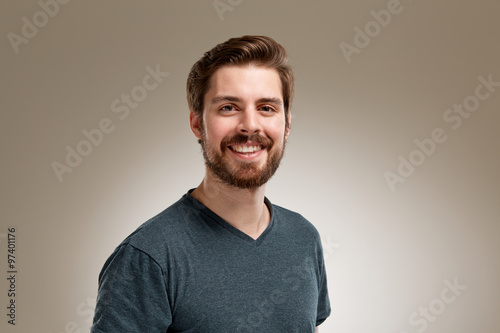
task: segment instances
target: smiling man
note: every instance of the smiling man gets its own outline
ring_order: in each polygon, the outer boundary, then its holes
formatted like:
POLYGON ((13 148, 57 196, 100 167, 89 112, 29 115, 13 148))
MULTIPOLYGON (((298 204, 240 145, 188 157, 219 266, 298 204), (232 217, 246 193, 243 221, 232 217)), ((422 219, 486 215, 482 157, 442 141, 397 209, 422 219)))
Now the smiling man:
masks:
POLYGON ((290 108, 293 96, 293 77, 284 48, 267 36, 244 36, 226 41, 206 53, 192 68, 187 80, 187 97, 190 110, 190 127, 201 146, 205 162, 205 177, 197 188, 190 190, 177 202, 142 225, 118 246, 105 264, 99 277, 99 291, 92 332, 211 332, 313 332, 330 314, 326 274, 319 234, 311 223, 298 214, 273 204, 265 197, 265 185, 278 168, 283 155, 291 124, 290 108))

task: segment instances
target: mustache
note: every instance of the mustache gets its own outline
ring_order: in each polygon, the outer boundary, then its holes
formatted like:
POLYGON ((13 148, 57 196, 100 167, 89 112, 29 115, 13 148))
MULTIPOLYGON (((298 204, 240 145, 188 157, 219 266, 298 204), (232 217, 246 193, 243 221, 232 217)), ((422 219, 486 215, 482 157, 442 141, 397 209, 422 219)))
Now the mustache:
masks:
POLYGON ((273 146, 274 142, 272 139, 261 136, 260 134, 246 135, 240 133, 231 137, 227 137, 222 140, 221 143, 221 150, 224 150, 228 145, 244 144, 249 141, 252 142, 258 143, 267 147, 267 148, 271 148, 273 146))

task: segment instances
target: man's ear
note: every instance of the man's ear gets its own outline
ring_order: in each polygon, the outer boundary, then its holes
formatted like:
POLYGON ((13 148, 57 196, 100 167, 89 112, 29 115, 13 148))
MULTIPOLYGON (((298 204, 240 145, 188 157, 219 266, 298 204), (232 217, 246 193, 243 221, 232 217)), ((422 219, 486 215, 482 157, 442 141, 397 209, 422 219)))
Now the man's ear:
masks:
POLYGON ((199 117, 203 115, 198 116, 192 111, 190 111, 189 119, 190 121, 190 126, 193 133, 196 137, 197 139, 201 139, 201 132, 202 134, 201 123, 199 117))
POLYGON ((290 135, 291 125, 291 121, 292 117, 291 116, 291 112, 288 112, 287 119, 288 117, 288 124, 285 129, 285 140, 288 139, 289 133, 290 135))

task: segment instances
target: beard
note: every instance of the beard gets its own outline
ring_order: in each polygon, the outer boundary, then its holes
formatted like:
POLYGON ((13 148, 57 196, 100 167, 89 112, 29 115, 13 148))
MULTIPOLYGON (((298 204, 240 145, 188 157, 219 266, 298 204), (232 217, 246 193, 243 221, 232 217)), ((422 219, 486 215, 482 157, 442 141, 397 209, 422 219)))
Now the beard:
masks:
POLYGON ((249 136, 241 134, 238 134, 232 137, 226 137, 221 141, 219 149, 212 147, 207 147, 205 134, 203 130, 200 142, 206 166, 224 183, 240 189, 255 189, 267 183, 277 170, 284 155, 286 141, 284 138, 282 147, 276 147, 272 139, 263 137, 258 134, 249 136), (248 141, 250 141, 264 145, 268 155, 264 165, 260 168, 257 162, 231 162, 227 156, 229 148, 228 145, 243 144, 248 141))

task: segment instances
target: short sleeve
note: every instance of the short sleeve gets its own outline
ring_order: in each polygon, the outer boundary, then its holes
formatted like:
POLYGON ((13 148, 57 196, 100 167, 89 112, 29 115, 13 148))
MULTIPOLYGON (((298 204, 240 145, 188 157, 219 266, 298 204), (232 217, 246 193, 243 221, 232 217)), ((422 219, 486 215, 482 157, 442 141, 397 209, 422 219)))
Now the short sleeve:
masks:
POLYGON ((157 262, 147 254, 129 244, 123 244, 116 249, 106 262, 99 276, 99 285, 97 301, 91 333, 110 333, 114 332, 127 333, 148 332, 152 333, 161 332, 166 332, 172 320, 171 311, 167 295, 163 271, 157 262))
POLYGON ((327 285, 327 280, 326 271, 325 267, 322 252, 322 248, 321 251, 320 261, 319 265, 320 269, 319 290, 318 302, 317 311, 316 326, 318 326, 325 321, 328 316, 330 315, 331 311, 327 285))

